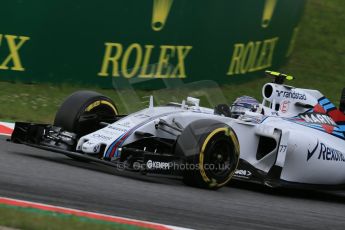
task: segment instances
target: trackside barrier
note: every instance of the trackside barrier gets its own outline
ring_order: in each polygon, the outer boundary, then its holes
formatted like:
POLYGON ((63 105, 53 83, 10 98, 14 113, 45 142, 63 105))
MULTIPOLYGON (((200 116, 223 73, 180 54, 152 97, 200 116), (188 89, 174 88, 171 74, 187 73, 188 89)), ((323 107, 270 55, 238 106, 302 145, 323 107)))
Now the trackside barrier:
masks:
POLYGON ((8 1, 1 6, 0 23, 0 80, 10 81, 68 83, 94 85, 108 88, 112 88, 112 81, 136 80, 135 88, 145 88, 154 89, 161 88, 163 79, 182 80, 186 83, 203 80, 213 80, 219 84, 245 81, 258 76, 262 76, 261 72, 266 69, 276 69, 283 64, 291 53, 299 30, 299 23, 306 0, 218 0, 217 2, 206 0, 190 0, 186 1, 168 0, 155 0, 141 1, 137 0, 117 1, 108 0, 99 2, 90 1, 76 2, 64 0, 56 1, 36 0, 38 1, 8 1))

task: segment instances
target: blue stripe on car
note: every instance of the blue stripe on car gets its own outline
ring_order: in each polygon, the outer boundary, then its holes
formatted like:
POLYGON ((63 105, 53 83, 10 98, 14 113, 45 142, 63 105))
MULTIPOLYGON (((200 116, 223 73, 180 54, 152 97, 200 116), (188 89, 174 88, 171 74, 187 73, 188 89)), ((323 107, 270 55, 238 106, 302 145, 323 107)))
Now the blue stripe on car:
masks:
POLYGON ((322 98, 319 102, 321 106, 322 104, 322 106, 328 103, 330 103, 329 99, 325 98, 323 100, 322 98))

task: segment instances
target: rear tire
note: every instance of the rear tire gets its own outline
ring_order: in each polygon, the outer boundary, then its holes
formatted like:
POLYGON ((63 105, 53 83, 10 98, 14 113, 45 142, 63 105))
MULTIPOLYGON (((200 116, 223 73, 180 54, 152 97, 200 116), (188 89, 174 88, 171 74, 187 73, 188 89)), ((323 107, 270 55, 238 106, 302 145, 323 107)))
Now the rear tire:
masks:
POLYGON ((239 160, 239 145, 238 140, 233 130, 227 125, 218 121, 207 119, 206 119, 193 122, 184 129, 177 141, 176 148, 176 154, 184 155, 186 159, 186 163, 185 170, 183 170, 183 182, 188 185, 202 188, 217 189, 227 184, 231 179, 237 167, 239 160))
POLYGON ((95 131, 100 128, 99 123, 108 119, 114 119, 115 115, 117 115, 118 111, 113 101, 109 98, 103 95, 96 92, 90 91, 78 91, 69 96, 65 100, 60 107, 56 114, 54 122, 54 126, 60 127, 70 132, 76 133, 79 137, 95 131))

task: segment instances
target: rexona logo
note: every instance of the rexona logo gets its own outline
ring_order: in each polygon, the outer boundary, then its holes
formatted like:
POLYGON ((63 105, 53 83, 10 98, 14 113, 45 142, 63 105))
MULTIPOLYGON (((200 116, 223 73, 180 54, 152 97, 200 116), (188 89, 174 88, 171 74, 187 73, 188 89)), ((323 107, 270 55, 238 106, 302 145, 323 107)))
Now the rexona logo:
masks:
POLYGON ((307 162, 313 156, 315 152, 318 152, 319 154, 317 158, 319 160, 333 161, 338 162, 338 161, 343 162, 345 162, 345 153, 340 152, 340 151, 333 148, 329 147, 323 143, 321 143, 318 141, 316 145, 311 151, 309 150, 308 149, 307 162))
POLYGON ((160 162, 156 161, 148 160, 146 164, 147 168, 150 169, 170 169, 170 163, 166 162, 160 162))

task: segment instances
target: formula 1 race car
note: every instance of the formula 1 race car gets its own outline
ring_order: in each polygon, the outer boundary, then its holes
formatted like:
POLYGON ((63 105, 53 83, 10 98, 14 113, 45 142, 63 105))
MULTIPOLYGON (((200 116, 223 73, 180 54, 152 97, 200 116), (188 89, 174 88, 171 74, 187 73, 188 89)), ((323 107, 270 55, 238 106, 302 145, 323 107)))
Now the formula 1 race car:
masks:
POLYGON ((70 157, 86 161, 92 161, 145 174, 161 174, 181 176, 186 184, 206 188, 219 188, 227 184, 232 178, 264 184, 271 187, 284 186, 318 187, 341 186, 345 184, 345 91, 342 92, 339 110, 317 90, 296 88, 283 84, 292 77, 280 73, 267 71, 273 82, 265 84, 262 89, 263 101, 256 110, 245 110, 235 114, 230 106, 224 104, 212 109, 199 106, 199 99, 189 97, 181 103, 170 103, 164 106, 154 107, 151 96, 149 108, 127 115, 119 115, 117 108, 111 99, 92 91, 79 91, 69 96, 59 108, 53 125, 48 125, 17 122, 11 138, 12 142, 24 144, 64 154, 70 157))

